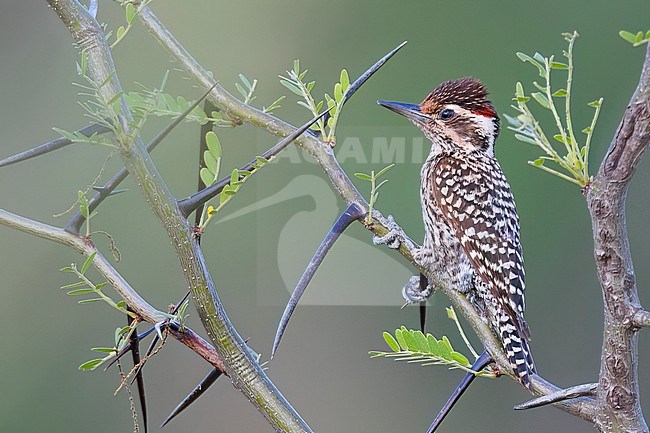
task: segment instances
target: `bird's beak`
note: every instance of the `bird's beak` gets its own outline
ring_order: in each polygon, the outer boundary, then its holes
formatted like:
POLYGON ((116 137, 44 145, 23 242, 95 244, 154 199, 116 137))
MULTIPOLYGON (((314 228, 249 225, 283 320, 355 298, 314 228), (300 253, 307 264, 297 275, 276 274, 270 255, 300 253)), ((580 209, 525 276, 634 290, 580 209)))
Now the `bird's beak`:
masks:
POLYGON ((382 106, 392 111, 404 116, 409 119, 416 123, 423 123, 429 117, 421 112, 419 105, 392 101, 378 100, 377 103, 382 106))

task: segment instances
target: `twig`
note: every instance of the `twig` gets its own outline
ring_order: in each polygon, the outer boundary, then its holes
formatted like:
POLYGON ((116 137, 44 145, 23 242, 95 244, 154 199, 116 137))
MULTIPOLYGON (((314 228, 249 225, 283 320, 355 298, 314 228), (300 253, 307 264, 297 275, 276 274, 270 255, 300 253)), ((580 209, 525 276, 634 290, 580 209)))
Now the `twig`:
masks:
POLYGON ((634 314, 632 321, 633 325, 639 327, 650 327, 650 312, 646 310, 640 309, 634 314))
POLYGON ((525 410, 539 407, 583 396, 591 396, 595 395, 595 392, 598 387, 598 383, 592 383, 588 384, 584 384, 575 386, 552 393, 514 406, 514 410, 525 410))

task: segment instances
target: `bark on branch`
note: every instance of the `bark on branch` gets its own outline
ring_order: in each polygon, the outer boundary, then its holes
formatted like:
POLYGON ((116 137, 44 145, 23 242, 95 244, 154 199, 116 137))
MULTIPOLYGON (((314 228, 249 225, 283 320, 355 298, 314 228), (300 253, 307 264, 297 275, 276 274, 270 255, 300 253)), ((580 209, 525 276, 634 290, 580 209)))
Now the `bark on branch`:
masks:
POLYGON ((639 397, 638 376, 638 325, 646 326, 650 321, 646 312, 641 310, 627 234, 625 208, 628 186, 639 162, 650 142, 650 45, 648 45, 640 80, 597 175, 586 191, 588 206, 592 221, 595 258, 604 301, 604 329, 598 392, 597 397, 598 408, 595 421, 596 427, 602 431, 615 432, 647 432, 648 428, 643 416, 639 397))

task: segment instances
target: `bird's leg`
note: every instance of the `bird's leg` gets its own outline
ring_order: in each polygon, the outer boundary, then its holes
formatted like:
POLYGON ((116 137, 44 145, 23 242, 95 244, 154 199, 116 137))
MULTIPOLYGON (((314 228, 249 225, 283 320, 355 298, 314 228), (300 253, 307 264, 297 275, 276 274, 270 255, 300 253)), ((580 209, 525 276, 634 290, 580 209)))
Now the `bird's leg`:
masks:
POLYGON ((421 275, 411 277, 402 290, 402 295, 405 301, 405 306, 425 301, 430 297, 434 290, 433 285, 429 283, 427 278, 420 274, 421 275))
POLYGON ((390 248, 394 249, 398 249, 402 243, 406 241, 407 237, 405 233, 401 227, 396 223, 392 215, 388 215, 387 219, 386 226, 389 230, 387 234, 383 236, 374 235, 373 240, 374 245, 386 245, 390 248))

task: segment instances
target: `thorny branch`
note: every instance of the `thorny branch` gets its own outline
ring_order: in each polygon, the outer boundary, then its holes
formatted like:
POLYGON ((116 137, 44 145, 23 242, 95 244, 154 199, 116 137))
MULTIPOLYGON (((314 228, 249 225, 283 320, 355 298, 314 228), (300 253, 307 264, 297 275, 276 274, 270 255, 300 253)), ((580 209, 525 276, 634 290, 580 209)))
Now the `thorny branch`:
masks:
MULTIPOLYGON (((418 246, 407 238, 400 247, 399 252, 419 271, 426 275, 434 285, 443 291, 458 308, 471 325, 487 349, 492 354, 499 369, 506 375, 511 375, 507 359, 494 335, 463 295, 444 284, 437 275, 433 275, 427 270, 419 266, 413 259, 413 253, 418 246)), ((317 161, 342 199, 348 204, 356 203, 367 210, 368 205, 341 168, 334 156, 331 147, 325 146, 315 137, 306 135, 295 142, 317 161)), ((180 44, 157 18, 150 9, 145 8, 139 16, 141 22, 190 76, 198 82, 204 84, 210 82, 211 78, 207 72, 180 44)), ((218 85, 208 97, 217 106, 233 116, 280 136, 287 136, 294 128, 281 120, 262 112, 239 101, 218 85)), ((597 400, 587 397, 558 402, 556 406, 567 412, 594 423, 597 415, 597 400)), ((531 388, 534 394, 539 396, 557 393, 563 391, 539 376, 534 375, 531 388)), ((378 212, 373 212, 373 223, 366 227, 375 234, 383 235, 388 232, 385 218, 378 212)))
MULTIPOLYGON (((142 320, 152 324, 163 322, 167 317, 148 303, 137 292, 110 263, 93 244, 80 236, 74 235, 64 230, 17 215, 0 208, 0 224, 17 230, 68 246, 87 257, 95 254, 93 264, 119 295, 142 320)), ((209 363, 223 371, 226 371, 223 362, 213 346, 187 327, 182 331, 169 327, 169 331, 172 336, 195 352, 209 363)))
MULTIPOLYGON (((605 329, 600 377, 596 400, 585 397, 557 403, 563 410, 593 422, 603 431, 648 431, 639 404, 637 369, 637 329, 650 325, 650 313, 640 308, 625 226, 625 203, 627 188, 638 163, 650 140, 650 46, 645 59, 641 79, 598 174, 586 191, 594 232, 596 262, 605 300, 605 329)), ((97 78, 104 78, 114 70, 100 27, 78 2, 50 0, 50 4, 65 22, 81 48, 89 52, 89 70, 95 72, 97 78)), ((503 372, 509 374, 508 363, 494 336, 465 298, 414 262, 413 253, 418 246, 407 238, 398 251, 419 271, 423 273, 453 301, 472 326, 503 372)), ((304 136, 297 143, 317 160, 338 193, 347 204, 356 203, 367 210, 367 203, 338 164, 330 146, 325 146, 314 136, 304 136)), ((296 128, 272 116, 240 102, 219 85, 210 94, 211 101, 231 116, 253 124, 279 136, 288 136, 296 128)), ((207 88, 214 80, 183 48, 149 9, 145 8, 139 15, 140 21, 194 79, 207 88)), ((189 258, 202 283, 193 293, 199 311, 214 302, 223 325, 232 332, 234 347, 246 363, 251 354, 232 327, 220 305, 197 245, 190 242, 189 258)), ((0 211, 0 223, 43 237, 53 238, 65 234, 59 240, 87 254, 88 245, 72 234, 0 211)), ((154 176, 154 185, 143 186, 143 193, 151 198, 150 186, 168 200, 171 196, 146 155, 139 137, 127 152, 135 152, 135 161, 122 154, 128 168, 139 178, 149 169, 154 176)), ((142 317, 153 323, 159 320, 153 308, 144 308, 145 302, 132 289, 120 294, 142 317)), ((97 254, 94 264, 116 288, 129 286, 101 255, 97 254)), ((563 391, 536 375, 532 383, 533 392, 538 395, 558 394, 563 391)), ((381 236, 388 231, 383 216, 373 211, 373 223, 366 228, 381 236)), ((190 232, 179 211, 172 218, 182 233, 170 233, 172 239, 190 232)), ((169 206, 178 211, 175 201, 171 203, 153 203, 152 208, 162 221, 161 206, 169 206)), ((296 413, 296 418, 285 421, 298 423, 295 431, 310 431, 296 413)), ((215 366, 219 357, 206 342, 204 354, 216 354, 210 362, 215 366)), ((119 85, 115 76, 109 89, 114 94, 118 93, 119 85)), ((293 413, 291 408, 278 393, 279 405, 293 413)), ((250 391, 253 384, 237 381, 236 385, 250 391)), ((252 369, 264 380, 265 376, 253 361, 252 369)), ((218 344, 216 348, 229 356, 234 354, 218 344)), ((278 428, 278 420, 266 414, 272 424, 278 428)), ((232 365, 222 365, 227 373, 232 371, 232 365)), ((129 117, 128 107, 123 104, 124 116, 129 117)), ((223 336, 222 329, 211 337, 223 336)), ((210 319, 202 314, 204 324, 210 319)))
MULTIPOLYGON (((231 323, 221 303, 198 242, 189 223, 178 207, 177 201, 173 196, 151 160, 139 135, 135 133, 133 141, 116 143, 120 156, 129 172, 133 176, 148 204, 161 225, 165 228, 177 255, 182 270, 200 319, 224 364, 225 370, 234 384, 264 416, 278 432, 311 432, 310 428, 271 382, 244 341, 231 323)), ((107 83, 100 88, 104 100, 119 100, 119 117, 124 129, 128 131, 132 116, 122 92, 105 36, 99 24, 77 0, 48 0, 49 4, 69 30, 79 48, 86 53, 88 77, 96 83, 107 83)), ((212 79, 205 87, 209 88, 214 83, 212 79)))

